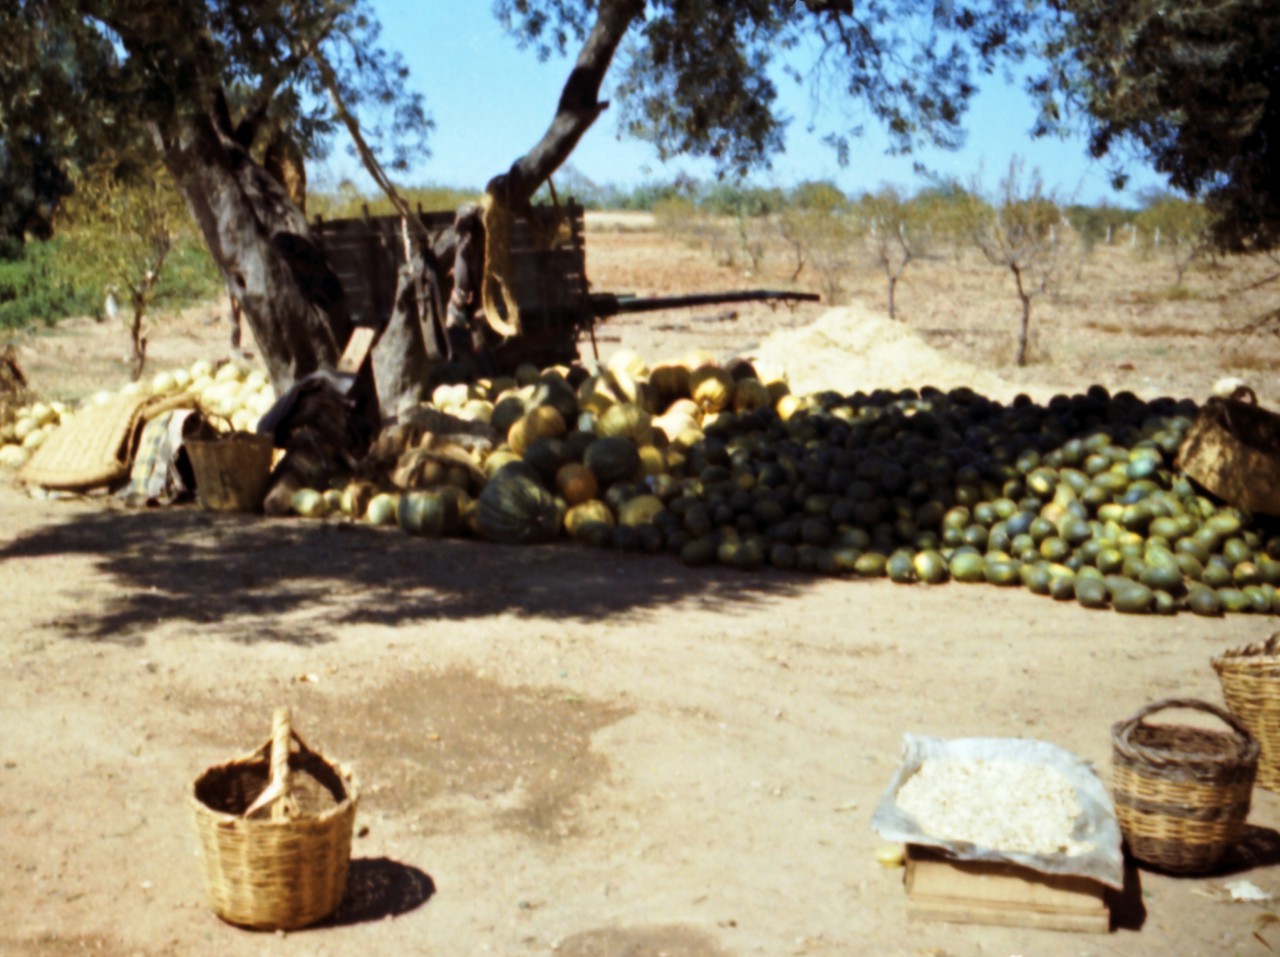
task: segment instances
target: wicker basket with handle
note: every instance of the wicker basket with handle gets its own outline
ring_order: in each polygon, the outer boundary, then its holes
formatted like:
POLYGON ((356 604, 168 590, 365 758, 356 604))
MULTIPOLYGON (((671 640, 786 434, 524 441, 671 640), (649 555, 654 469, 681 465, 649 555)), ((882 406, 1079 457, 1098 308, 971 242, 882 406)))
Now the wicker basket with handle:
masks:
POLYGON ((1272 791, 1280 791, 1280 632, 1276 632, 1266 641, 1227 651, 1214 659, 1212 664, 1219 677, 1228 708, 1249 730, 1260 745, 1257 785, 1272 791))
POLYGON ((1249 811, 1259 752, 1258 744, 1240 722, 1219 706, 1196 700, 1171 698, 1148 704, 1130 718, 1113 725, 1113 793, 1118 821, 1133 858, 1172 873, 1197 874, 1212 871, 1238 841, 1249 811), (1146 724, 1144 719, 1159 711, 1174 708, 1193 709, 1216 716, 1230 727, 1230 733, 1191 726, 1146 724))
POLYGON ((188 438, 184 444, 190 458, 195 479, 197 500, 204 509, 216 511, 260 511, 268 488, 272 468, 273 440, 270 436, 246 432, 229 432, 206 438, 188 438))
POLYGON ((257 929, 297 929, 317 922, 337 910, 345 891, 357 797, 352 776, 310 750, 291 728, 288 708, 280 708, 274 713, 272 739, 246 756, 209 769, 195 781, 191 799, 208 902, 217 915, 230 923, 257 929))
POLYGON ((1190 699, 1168 699, 1154 702, 1111 728, 1112 786, 1120 829, 1133 856, 1139 861, 1176 874, 1203 874, 1216 868, 1238 840, 1248 814, 1258 762, 1258 744, 1244 726, 1219 706, 1190 699), (1186 708, 1214 715, 1231 728, 1230 733, 1175 724, 1145 724, 1143 719, 1169 708, 1186 708))

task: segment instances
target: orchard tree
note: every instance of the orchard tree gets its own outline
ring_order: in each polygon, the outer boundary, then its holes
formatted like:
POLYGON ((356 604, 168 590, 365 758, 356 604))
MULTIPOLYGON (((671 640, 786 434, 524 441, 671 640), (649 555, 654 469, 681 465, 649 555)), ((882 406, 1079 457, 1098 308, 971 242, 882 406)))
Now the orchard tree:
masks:
POLYGON ((912 202, 916 216, 923 222, 928 233, 931 247, 947 247, 958 264, 964 253, 972 249, 972 227, 988 210, 986 200, 956 180, 944 180, 918 191, 912 202))
POLYGON ((177 243, 189 237, 193 225, 163 166, 139 170, 93 167, 77 180, 74 192, 59 212, 59 226, 66 235, 65 264, 68 271, 103 274, 112 281, 106 293, 126 306, 121 318, 129 336, 131 374, 135 381, 141 377, 146 361, 149 332, 147 322, 152 303, 167 278, 166 267, 177 243))
POLYGON ((927 254, 929 237, 924 216, 924 208, 904 198, 892 187, 886 186, 877 192, 865 194, 858 203, 857 211, 862 220, 861 236, 865 247, 873 260, 885 274, 887 286, 887 311, 890 319, 896 319, 896 286, 909 264, 927 254))
POLYGON ((1148 255, 1157 255, 1168 260, 1174 271, 1176 284, 1181 286, 1187 269, 1209 250, 1209 238, 1207 217, 1203 204, 1166 193, 1161 193, 1147 198, 1144 208, 1138 213, 1134 220, 1143 249, 1148 255))
MULTIPOLYGON (((0 136, 5 145, 36 139, 58 150, 86 135, 102 155, 129 145, 139 127, 152 139, 244 314, 279 392, 303 375, 334 364, 352 329, 342 289, 319 250, 303 213, 254 157, 272 111, 290 116, 296 137, 318 150, 343 125, 375 178, 390 191, 387 173, 421 150, 430 127, 422 101, 407 88, 403 60, 378 46, 378 28, 369 0, 263 0, 252 5, 224 0, 9 0, 0 7, 0 136)), ((574 0, 495 0, 494 11, 517 38, 544 54, 577 52, 545 135, 486 185, 491 204, 509 213, 520 213, 608 106, 601 93, 614 58, 621 60, 613 90, 623 131, 653 143, 661 155, 710 156, 727 175, 765 166, 782 148, 786 123, 778 108, 774 67, 882 121, 901 152, 923 141, 953 145, 961 140, 961 115, 975 89, 975 71, 992 68, 1000 57, 1018 56, 1032 17, 1022 0, 865 0, 574 0)), ((408 391, 425 368, 420 344, 393 355, 403 374, 391 376, 408 391)), ((847 159, 854 117, 836 117, 827 138, 847 159)), ((381 397, 383 405, 399 405, 395 393, 381 397)))
POLYGON ((844 291, 843 281, 854 266, 854 253, 866 224, 853 214, 853 205, 845 194, 834 184, 828 181, 814 181, 800 184, 794 188, 779 217, 779 228, 783 237, 793 248, 796 264, 792 279, 796 279, 807 265, 812 265, 819 276, 824 297, 829 304, 843 301, 844 291))
POLYGON ((1136 149, 1183 194, 1204 199, 1212 220, 1211 236, 1219 249, 1240 252, 1280 247, 1280 68, 1280 7, 1272 0, 1177 0, 1049 0, 1059 13, 1048 49, 1054 68, 1041 85, 1049 125, 1062 119, 1061 106, 1082 110, 1091 131, 1090 150, 1096 158, 1136 149))
POLYGON ((1026 175, 1021 161, 1015 157, 1000 185, 994 202, 988 207, 973 206, 976 217, 972 224, 973 240, 992 266, 1011 272, 1021 309, 1015 364, 1025 366, 1028 359, 1031 312, 1034 299, 1053 291, 1072 270, 1074 237, 1062 235, 1063 214, 1055 196, 1045 188, 1038 170, 1026 175))

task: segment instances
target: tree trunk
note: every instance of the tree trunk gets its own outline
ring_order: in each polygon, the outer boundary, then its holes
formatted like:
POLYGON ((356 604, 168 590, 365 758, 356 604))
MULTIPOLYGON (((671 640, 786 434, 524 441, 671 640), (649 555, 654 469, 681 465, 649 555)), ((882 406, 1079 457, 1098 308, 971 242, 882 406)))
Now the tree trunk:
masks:
POLYGON ((343 290, 312 237, 304 214, 290 201, 283 186, 261 168, 212 111, 185 119, 174 141, 162 142, 166 163, 235 299, 239 302, 265 363, 277 395, 283 395, 297 380, 314 371, 334 367, 352 331, 343 290))
POLYGON ((129 326, 131 349, 130 369, 132 381, 136 382, 140 380, 144 370, 146 361, 147 337, 143 335, 144 319, 143 307, 137 306, 129 326))
POLYGON ((896 319, 895 295, 898 278, 896 275, 890 274, 888 278, 888 295, 887 297, 888 315, 891 320, 896 319))
POLYGON ((1031 296, 1025 292, 1021 270, 1016 265, 1010 267, 1015 277, 1017 292, 1021 301, 1022 309, 1021 321, 1016 358, 1016 366, 1021 367, 1026 366, 1029 338, 1029 325, 1031 309, 1031 296))
POLYGON ((581 138, 608 105, 599 101, 600 88, 621 40, 644 8, 644 0, 600 0, 596 21, 581 50, 564 88, 552 123, 536 145, 513 164, 507 172, 496 177, 487 185, 487 191, 510 209, 518 209, 527 204, 537 190, 569 156, 581 138))

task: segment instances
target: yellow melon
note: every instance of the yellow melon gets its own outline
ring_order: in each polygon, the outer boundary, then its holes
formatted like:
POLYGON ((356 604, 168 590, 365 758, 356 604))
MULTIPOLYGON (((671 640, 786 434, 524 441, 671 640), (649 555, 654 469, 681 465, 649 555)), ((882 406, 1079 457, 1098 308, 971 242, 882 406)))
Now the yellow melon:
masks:
POLYGON ((638 451, 640 458, 640 468, 638 473, 640 477, 647 477, 665 474, 668 470, 666 458, 662 450, 652 445, 644 445, 639 447, 638 451))
POLYGON ((600 522, 611 527, 616 524, 615 518, 608 505, 597 499, 592 499, 569 508, 565 513, 563 523, 566 531, 572 538, 577 539, 582 525, 588 522, 600 522))
POLYGON ((649 378, 650 372, 648 365, 635 351, 628 349, 618 349, 610 356, 606 363, 606 368, 612 372, 625 374, 633 380, 644 380, 649 378))
POLYGON ((623 436, 631 439, 638 445, 649 444, 652 440, 653 429, 651 415, 646 411, 633 403, 625 402, 610 406, 599 418, 597 425, 597 434, 603 436, 623 436))
POLYGON ((522 456, 530 444, 541 438, 560 438, 567 432, 567 426, 560 412, 550 406, 537 406, 526 413, 510 427, 507 438, 513 452, 522 456))
POLYGON ((633 526, 651 524, 655 516, 665 508, 661 499, 654 495, 640 495, 629 500, 619 508, 618 519, 621 524, 633 526))
POLYGON ((727 371, 714 366, 702 366, 691 373, 690 381, 692 397, 705 414, 718 412, 727 407, 731 400, 735 386, 734 380, 727 371))

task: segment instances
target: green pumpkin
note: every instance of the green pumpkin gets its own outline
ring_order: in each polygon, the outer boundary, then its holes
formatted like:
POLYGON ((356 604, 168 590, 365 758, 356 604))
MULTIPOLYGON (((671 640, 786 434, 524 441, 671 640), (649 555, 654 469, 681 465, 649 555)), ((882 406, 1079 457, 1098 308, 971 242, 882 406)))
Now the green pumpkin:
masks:
POLYGON ((370 500, 365 513, 365 520, 369 523, 375 525, 389 525, 395 523, 397 512, 399 495, 395 493, 379 493, 370 500))
POLYGON ((560 511, 554 497, 528 470, 505 467, 487 483, 477 499, 474 519, 476 529, 482 537, 495 542, 510 544, 526 544, 550 541, 556 537, 560 524, 560 511))
POLYGON ((985 582, 986 559, 981 555, 973 553, 958 553, 952 557, 949 567, 951 577, 960 582, 969 583, 985 582))
POLYGON ((457 497, 430 491, 409 491, 401 494, 396 512, 397 523, 403 531, 412 535, 430 537, 442 537, 456 533, 460 525, 460 515, 457 497))
POLYGON ((589 445, 584 454, 584 463, 596 476, 601 487, 632 477, 640 466, 639 454, 635 444, 628 438, 621 436, 608 436, 596 440, 589 445))

